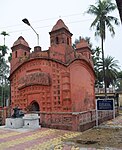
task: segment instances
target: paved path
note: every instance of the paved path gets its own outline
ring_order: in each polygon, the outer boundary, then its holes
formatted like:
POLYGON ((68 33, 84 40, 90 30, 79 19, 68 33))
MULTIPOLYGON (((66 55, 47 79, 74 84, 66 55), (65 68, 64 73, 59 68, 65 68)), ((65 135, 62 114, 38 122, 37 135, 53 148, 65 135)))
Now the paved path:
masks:
POLYGON ((114 119, 108 121, 103 123, 104 124, 99 125, 102 127, 116 128, 122 128, 122 114, 120 115, 114 119))
POLYGON ((1 128, 0 131, 0 150, 79 150, 79 148, 77 146, 69 145, 64 144, 63 141, 64 140, 66 139, 75 137, 83 133, 80 132, 72 132, 61 130, 52 129, 48 129, 44 128, 33 131, 20 130, 14 131, 16 130, 10 130, 3 128, 1 128))
MULTIPOLYGON (((41 128, 36 130, 18 129, 8 129, 4 127, 0 127, 0 150, 122 150, 122 149, 106 148, 100 148, 102 149, 80 147, 77 145, 76 145, 73 143, 64 142, 64 141, 82 134, 82 132, 74 132, 63 130, 50 129, 46 128, 41 128)), ((107 122, 106 122, 105 126, 114 127, 122 127, 122 116, 120 116, 115 119, 107 122)))

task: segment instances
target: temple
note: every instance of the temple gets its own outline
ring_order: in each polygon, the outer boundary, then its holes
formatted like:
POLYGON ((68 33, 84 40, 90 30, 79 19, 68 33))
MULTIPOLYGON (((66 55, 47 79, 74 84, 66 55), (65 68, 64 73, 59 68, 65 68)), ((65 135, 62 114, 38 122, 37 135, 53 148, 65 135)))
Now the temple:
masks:
MULTIPOLYGON (((94 89, 95 77, 92 60, 90 47, 86 41, 82 40, 76 45, 76 49, 73 49, 72 44, 72 34, 64 23, 62 19, 59 19, 50 32, 50 46, 48 50, 42 50, 40 46, 35 46, 33 52, 30 52, 31 49, 25 39, 21 36, 15 41, 12 47, 12 55, 10 75, 9 79, 11 83, 11 102, 12 108, 19 106, 23 110, 36 111, 40 112, 41 124, 50 127, 54 126, 65 129, 63 127, 73 130, 77 130, 77 121, 71 116, 78 113, 87 112, 91 111, 95 109, 95 93, 94 89)), ((88 113, 87 120, 91 113, 88 113)))

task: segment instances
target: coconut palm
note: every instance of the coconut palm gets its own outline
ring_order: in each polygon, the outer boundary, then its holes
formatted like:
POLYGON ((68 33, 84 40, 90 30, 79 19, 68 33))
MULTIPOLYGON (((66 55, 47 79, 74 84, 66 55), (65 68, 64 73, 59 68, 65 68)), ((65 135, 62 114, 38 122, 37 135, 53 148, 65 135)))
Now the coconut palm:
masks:
POLYGON ((92 56, 94 64, 94 66, 95 68, 97 64, 101 59, 100 54, 101 56, 101 48, 97 46, 96 48, 92 49, 92 55, 94 56, 92 56))
MULTIPOLYGON (((113 58, 115 57, 107 56, 104 60, 105 72, 106 72, 105 76, 106 80, 106 86, 108 89, 110 85, 111 85, 115 86, 117 78, 118 78, 118 72, 120 69, 118 63, 118 61, 113 58)), ((99 62, 99 70, 102 77, 102 79, 104 75, 103 71, 102 62, 99 62)))
POLYGON ((2 31, 1 34, 2 35, 4 36, 4 46, 5 44, 5 36, 9 36, 9 35, 6 31, 2 31))
MULTIPOLYGON (((5 89, 9 89, 9 83, 8 79, 9 73, 9 67, 6 62, 5 58, 2 58, 2 63, 0 65, 0 87, 1 91, 0 96, 0 105, 1 103, 3 107, 4 106, 6 95, 5 97, 5 92, 7 95, 6 91, 8 91, 5 89)), ((8 92, 7 99, 9 94, 8 92)))
POLYGON ((10 35, 4 31, 2 32, 1 33, 2 36, 3 34, 4 38, 4 45, 0 45, 0 62, 1 60, 5 55, 7 52, 8 48, 5 44, 5 35, 6 36, 10 35))
POLYGON ((0 52, 1 56, 0 54, 1 57, 6 56, 4 55, 8 52, 6 51, 9 50, 7 46, 3 45, 1 46, 0 44, 0 50, 1 54, 0 52))
POLYGON ((6 60, 5 59, 5 55, 7 52, 7 50, 9 50, 7 46, 5 44, 5 37, 9 35, 9 34, 4 31, 0 33, 2 34, 1 35, 5 36, 4 37, 4 45, 0 45, 0 89, 1 87, 0 100, 3 107, 6 103, 5 101, 6 97, 6 93, 7 95, 7 99, 9 94, 8 92, 9 86, 8 80, 9 68, 9 66, 7 64, 6 60))
POLYGON ((91 25, 91 27, 94 27, 96 29, 95 34, 95 36, 99 36, 101 39, 101 46, 102 52, 103 68, 104 77, 105 93, 105 97, 107 97, 106 86, 105 72, 104 61, 104 50, 103 46, 106 36, 106 29, 108 28, 112 36, 116 35, 115 34, 114 28, 112 24, 113 22, 116 25, 120 24, 119 23, 118 19, 115 17, 108 15, 116 9, 116 5, 111 1, 113 0, 98 0, 95 7, 95 5, 90 5, 89 10, 88 8, 87 13, 95 16, 95 18, 91 25))

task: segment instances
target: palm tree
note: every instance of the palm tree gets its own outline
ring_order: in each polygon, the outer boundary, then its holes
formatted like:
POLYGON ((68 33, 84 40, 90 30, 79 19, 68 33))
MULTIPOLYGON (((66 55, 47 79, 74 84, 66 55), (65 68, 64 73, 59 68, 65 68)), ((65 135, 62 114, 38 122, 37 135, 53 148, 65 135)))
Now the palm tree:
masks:
POLYGON ((1 52, 0 57, 6 56, 4 55, 8 52, 6 51, 9 50, 7 46, 3 45, 1 46, 0 44, 0 50, 1 52))
POLYGON ((5 59, 5 55, 7 52, 7 50, 9 50, 7 46, 5 44, 5 37, 9 35, 9 34, 4 31, 0 33, 2 34, 1 35, 5 36, 4 37, 4 45, 1 46, 0 44, 0 80, 1 92, 1 96, 0 94, 2 106, 4 106, 6 102, 5 101, 7 92, 9 88, 9 83, 7 83, 8 79, 9 69, 9 65, 8 67, 7 63, 5 59))
POLYGON ((5 91, 6 91, 5 87, 9 88, 8 78, 9 74, 9 67, 6 62, 5 58, 2 58, 2 62, 0 66, 0 80, 1 94, 0 95, 1 99, 0 100, 2 104, 3 107, 5 103, 5 91))
MULTIPOLYGON (((118 76, 118 72, 120 69, 118 63, 118 61, 113 59, 115 58, 114 57, 108 56, 104 59, 105 72, 106 72, 105 76, 106 80, 106 86, 108 89, 110 85, 115 86, 118 76)), ((102 62, 99 62, 99 70, 102 77, 104 76, 102 64, 102 62)))
POLYGON ((100 54, 101 56, 101 48, 97 46, 96 48, 92 49, 92 55, 94 56, 92 56, 94 64, 94 66, 95 68, 97 64, 101 59, 100 54))
POLYGON ((109 15, 110 13, 116 9, 116 6, 113 2, 112 4, 112 0, 98 0, 95 7, 95 5, 90 5, 89 9, 88 9, 87 13, 95 16, 95 18, 91 25, 91 27, 95 27, 96 28, 95 35, 96 36, 100 36, 101 40, 102 57, 103 65, 104 80, 105 90, 105 97, 107 97, 106 86, 105 72, 104 61, 104 50, 103 46, 106 36, 106 28, 108 28, 112 36, 116 35, 115 34, 114 28, 112 24, 113 22, 115 25, 119 25, 119 22, 117 18, 109 15))
POLYGON ((2 31, 1 34, 2 35, 4 36, 4 46, 5 44, 5 36, 9 36, 8 32, 7 34, 6 31, 2 31))
POLYGON ((2 36, 3 34, 4 38, 4 45, 0 45, 0 61, 1 61, 3 57, 4 57, 7 52, 8 48, 5 44, 5 35, 6 36, 10 35, 4 31, 2 32, 1 33, 2 36))

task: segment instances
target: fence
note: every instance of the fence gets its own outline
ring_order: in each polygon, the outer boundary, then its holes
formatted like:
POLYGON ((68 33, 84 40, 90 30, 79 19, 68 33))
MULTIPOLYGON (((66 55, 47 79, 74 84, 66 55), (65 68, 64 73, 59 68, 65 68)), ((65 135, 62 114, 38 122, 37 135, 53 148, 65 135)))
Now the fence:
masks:
MULTIPOLYGON (((79 112, 49 112, 50 113, 44 112, 40 112, 40 123, 42 127, 46 127, 62 129, 71 130, 79 131, 83 131, 87 129, 91 128, 96 125, 96 110, 89 110, 91 111, 79 112)), ((101 124, 103 122, 113 118, 113 113, 112 111, 108 111, 102 112, 104 111, 99 111, 98 114, 99 122, 97 123, 101 124)), ((117 108, 116 110, 116 116, 117 114, 117 108)))
POLYGON ((11 115, 11 107, 3 107, 5 108, 0 108, 0 125, 5 125, 5 119, 10 117, 11 115))
MULTIPOLYGON (((79 131, 83 131, 88 129, 91 128, 96 125, 96 110, 88 110, 90 111, 78 112, 40 112, 36 111, 32 112, 27 112, 30 113, 38 113, 40 116, 40 123, 42 127, 54 128, 61 129, 70 130, 79 131)), ((98 114, 98 122, 99 124, 105 121, 113 118, 113 112, 111 111, 99 111, 98 114)), ((4 125, 5 123, 5 118, 7 118, 11 116, 11 109, 9 106, 8 108, 0 109, 0 125, 4 125)), ((116 116, 117 114, 117 108, 116 110, 116 116)))

